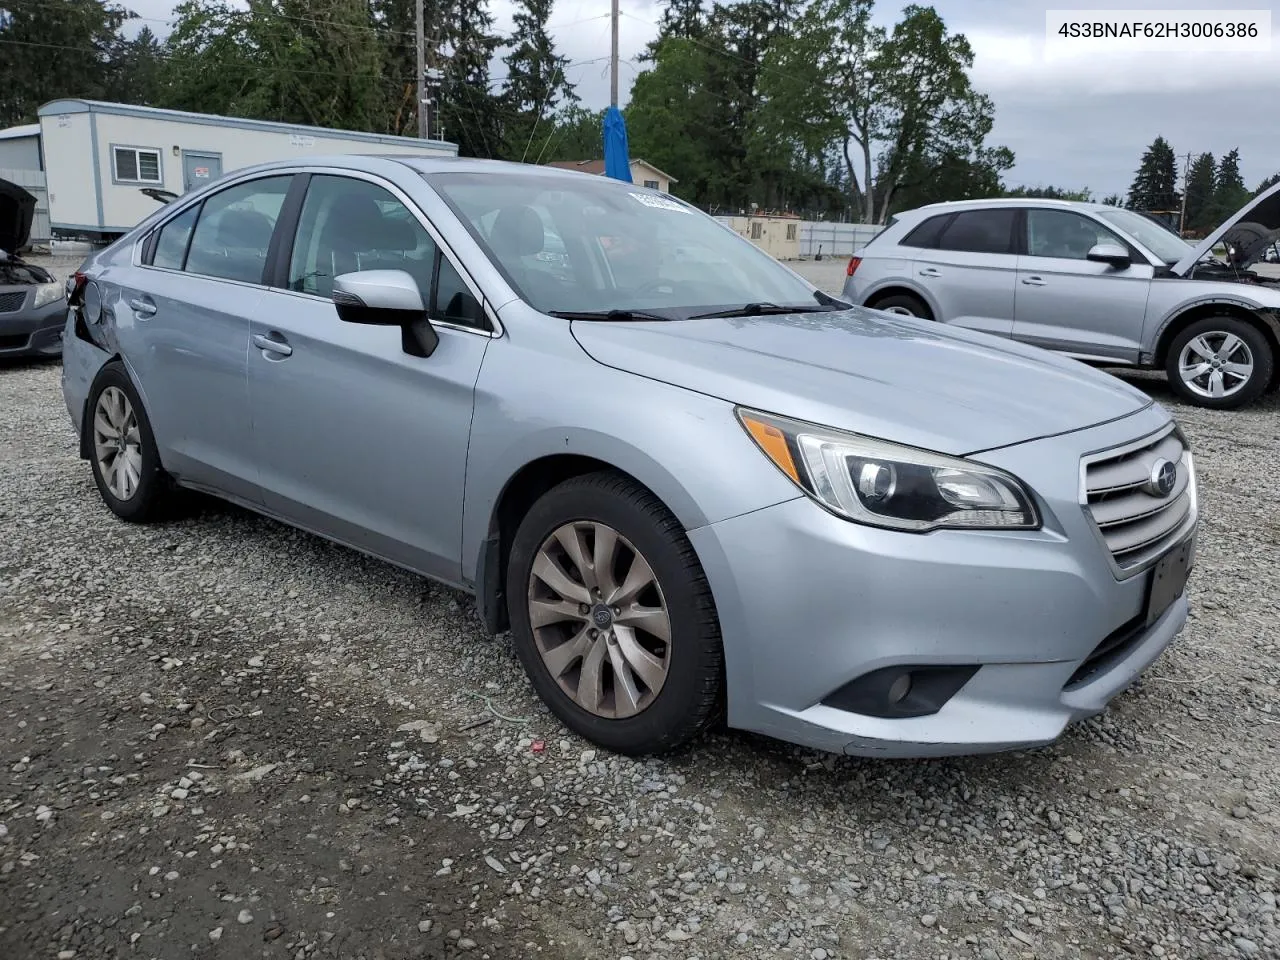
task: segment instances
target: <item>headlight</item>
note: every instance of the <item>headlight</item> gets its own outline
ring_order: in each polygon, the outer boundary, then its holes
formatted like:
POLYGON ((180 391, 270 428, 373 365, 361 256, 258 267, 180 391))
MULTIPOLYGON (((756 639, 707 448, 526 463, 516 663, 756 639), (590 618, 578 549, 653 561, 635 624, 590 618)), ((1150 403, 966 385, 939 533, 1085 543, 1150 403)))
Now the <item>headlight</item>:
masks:
POLYGON ((736 411, 745 429, 774 464, 814 500, 837 515, 861 523, 904 531, 923 532, 941 528, 990 529, 1035 529, 1041 524, 1030 492, 1013 476, 982 464, 741 408, 736 411))
POLYGON ((47 304, 54 302, 63 298, 64 292, 62 286, 56 282, 43 283, 36 286, 34 304, 34 308, 38 308, 47 304))

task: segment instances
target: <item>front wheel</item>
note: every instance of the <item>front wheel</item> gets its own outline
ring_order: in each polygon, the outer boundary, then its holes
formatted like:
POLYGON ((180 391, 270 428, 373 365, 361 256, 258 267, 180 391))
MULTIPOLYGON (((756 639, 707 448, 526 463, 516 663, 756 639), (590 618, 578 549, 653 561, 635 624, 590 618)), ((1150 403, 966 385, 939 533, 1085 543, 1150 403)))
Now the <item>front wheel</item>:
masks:
POLYGON ((571 479, 552 489, 533 505, 516 532, 507 571, 506 594, 515 648, 537 692, 561 721, 581 736, 613 751, 633 755, 669 752, 695 736, 717 713, 722 685, 723 655, 717 616, 707 580, 685 533, 671 512, 649 491, 619 474, 602 472, 571 479))
POLYGON ((1264 392, 1272 380, 1275 359, 1271 347, 1264 335, 1249 323, 1231 316, 1216 316, 1194 322, 1176 336, 1171 344, 1166 362, 1166 370, 1171 386, 1181 397, 1198 406, 1220 409, 1234 409, 1252 402, 1264 392))

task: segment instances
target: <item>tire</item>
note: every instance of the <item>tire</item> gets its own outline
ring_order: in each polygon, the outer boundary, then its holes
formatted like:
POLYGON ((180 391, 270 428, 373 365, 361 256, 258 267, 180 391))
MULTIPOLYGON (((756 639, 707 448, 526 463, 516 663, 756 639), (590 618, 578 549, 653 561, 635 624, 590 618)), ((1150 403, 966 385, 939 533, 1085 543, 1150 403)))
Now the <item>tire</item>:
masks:
POLYGON ((1267 388, 1273 379, 1275 359, 1272 349, 1265 336, 1254 326, 1235 317, 1222 315, 1203 319, 1189 325, 1175 336, 1169 347, 1165 367, 1171 387, 1181 398, 1195 405, 1215 409, 1234 409, 1255 401, 1267 388), (1192 369, 1203 371, 1193 378, 1190 374, 1192 369), (1214 395, 1215 390, 1222 390, 1220 395, 1214 395))
POLYGON ((921 299, 909 294, 893 294, 874 301, 872 309, 930 320, 932 319, 932 315, 927 306, 921 299))
POLYGON ((610 471, 570 479, 550 490, 533 505, 516 530, 507 570, 506 595, 515 649, 537 693, 566 727, 604 748, 629 756, 671 752, 691 739, 719 714, 722 705, 723 653, 717 615, 708 582, 684 530, 667 508, 651 493, 633 481, 610 471), (598 577, 594 560, 597 549, 603 554, 613 544, 611 572, 598 577), (630 588, 645 580, 633 563, 640 557, 654 576, 651 584, 638 592, 630 588), (565 543, 574 544, 582 563, 575 563, 565 543), (632 595, 629 604, 617 592, 626 588, 632 595), (609 608, 601 602, 611 598, 621 601, 609 608), (602 593, 593 597, 593 582, 602 593), (584 684, 584 675, 598 680, 584 684))
POLYGON ((162 468, 148 417, 135 389, 122 364, 113 361, 102 368, 91 387, 83 430, 91 430, 88 442, 89 460, 97 488, 108 508, 120 519, 135 523, 153 522, 167 516, 175 498, 171 481, 162 468), (123 448, 116 440, 121 422, 125 425, 123 448))

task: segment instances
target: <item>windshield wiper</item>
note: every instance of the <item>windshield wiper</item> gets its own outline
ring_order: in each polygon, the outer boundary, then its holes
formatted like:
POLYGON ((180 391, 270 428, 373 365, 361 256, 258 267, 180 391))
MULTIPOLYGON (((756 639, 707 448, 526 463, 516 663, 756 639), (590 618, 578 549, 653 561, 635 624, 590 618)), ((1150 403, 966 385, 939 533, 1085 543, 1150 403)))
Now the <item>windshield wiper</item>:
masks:
POLYGON ((692 315, 689 319, 694 320, 698 319, 729 318, 771 315, 779 315, 810 312, 829 312, 831 308, 821 305, 782 305, 766 302, 753 302, 738 307, 707 313, 692 315))
POLYGON ((625 309, 613 309, 601 311, 564 311, 554 310, 548 312, 550 316, 564 319, 577 320, 597 320, 627 322, 650 320, 670 321, 671 317, 643 310, 625 309))

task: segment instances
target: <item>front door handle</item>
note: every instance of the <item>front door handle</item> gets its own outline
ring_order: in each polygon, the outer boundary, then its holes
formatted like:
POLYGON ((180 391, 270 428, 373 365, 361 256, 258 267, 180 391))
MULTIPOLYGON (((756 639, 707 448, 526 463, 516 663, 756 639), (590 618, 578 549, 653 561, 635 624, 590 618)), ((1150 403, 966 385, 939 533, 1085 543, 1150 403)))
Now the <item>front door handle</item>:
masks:
POLYGON ((138 297, 130 300, 129 305, 135 314, 140 319, 146 319, 155 315, 157 311, 157 305, 148 297, 138 297))
POLYGON ((252 337, 253 344, 262 350, 283 357, 291 356, 292 348, 279 333, 264 335, 259 334, 252 337))
POLYGON ((1029 277, 1023 278, 1021 282, 1025 285, 1034 286, 1045 286, 1047 282, 1042 278, 1038 276, 1031 276, 1029 277))
POLYGON ((927 278, 936 278, 941 276, 941 272, 934 268, 926 268, 919 271, 919 276, 927 278))

